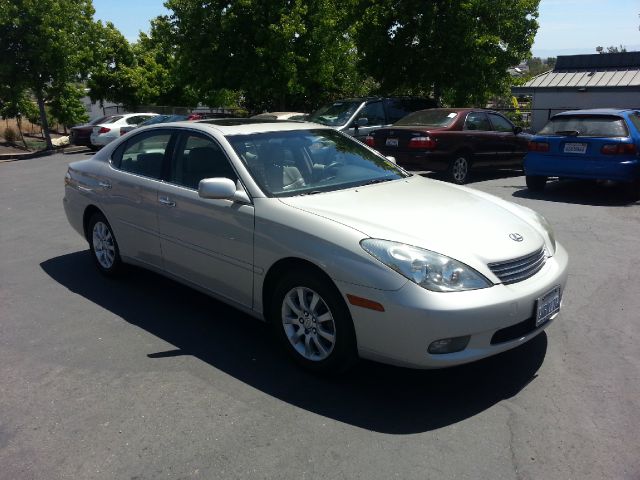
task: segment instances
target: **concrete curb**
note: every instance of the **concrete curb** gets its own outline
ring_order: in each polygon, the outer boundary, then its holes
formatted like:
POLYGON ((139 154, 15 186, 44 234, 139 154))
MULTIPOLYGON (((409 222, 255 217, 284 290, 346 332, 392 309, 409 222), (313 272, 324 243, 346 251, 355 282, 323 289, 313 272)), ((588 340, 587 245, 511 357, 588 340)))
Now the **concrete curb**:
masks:
POLYGON ((37 158, 49 156, 60 153, 65 154, 75 153, 85 151, 90 151, 88 147, 80 146, 72 146, 55 149, 33 152, 16 152, 5 154, 0 154, 0 162, 5 162, 37 158))

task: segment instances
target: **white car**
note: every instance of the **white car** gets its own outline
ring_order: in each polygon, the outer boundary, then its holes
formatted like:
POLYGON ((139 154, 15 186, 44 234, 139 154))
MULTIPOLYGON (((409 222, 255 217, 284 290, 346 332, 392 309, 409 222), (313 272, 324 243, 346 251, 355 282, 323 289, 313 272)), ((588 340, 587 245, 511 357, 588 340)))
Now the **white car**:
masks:
POLYGON ((105 121, 94 126, 90 138, 91 146, 98 148, 105 146, 122 135, 120 128, 130 126, 136 126, 152 117, 157 116, 155 113, 134 113, 130 114, 117 115, 110 117, 105 121))
POLYGON ((143 127, 110 144, 91 159, 72 163, 66 173, 64 207, 70 224, 87 240, 97 268, 106 275, 118 274, 123 262, 145 267, 205 292, 258 318, 270 322, 281 343, 297 362, 316 371, 342 370, 359 357, 417 368, 447 367, 484 358, 523 344, 543 331, 559 313, 567 276, 568 256, 545 219, 532 210, 465 187, 440 182, 407 173, 370 148, 332 128, 304 122, 264 122, 219 119, 214 122, 184 122, 143 127))

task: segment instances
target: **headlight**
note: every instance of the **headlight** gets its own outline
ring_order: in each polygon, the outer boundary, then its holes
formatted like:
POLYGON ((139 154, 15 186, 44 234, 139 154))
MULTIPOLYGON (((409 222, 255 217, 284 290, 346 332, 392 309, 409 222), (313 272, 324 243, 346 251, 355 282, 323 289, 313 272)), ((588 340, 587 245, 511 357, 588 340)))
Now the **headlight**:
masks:
POLYGON ((466 265, 453 259, 428 250, 390 241, 377 239, 365 239, 360 242, 363 249, 381 262, 422 287, 431 291, 444 292, 472 290, 490 287, 491 283, 479 273, 466 265))

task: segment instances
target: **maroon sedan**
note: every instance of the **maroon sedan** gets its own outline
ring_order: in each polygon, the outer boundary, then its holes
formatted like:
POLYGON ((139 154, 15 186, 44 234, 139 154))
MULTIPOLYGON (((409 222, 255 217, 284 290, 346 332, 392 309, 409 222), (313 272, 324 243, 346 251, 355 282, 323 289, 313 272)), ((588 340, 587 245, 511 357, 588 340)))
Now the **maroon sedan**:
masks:
POLYGON ((506 117, 495 111, 480 109, 439 108, 418 111, 408 115, 389 127, 372 131, 365 140, 366 144, 386 155, 394 157, 398 165, 410 170, 428 170, 447 173, 448 178, 455 183, 463 184, 468 181, 471 168, 521 168, 530 135, 523 133, 521 128, 513 125, 506 117))

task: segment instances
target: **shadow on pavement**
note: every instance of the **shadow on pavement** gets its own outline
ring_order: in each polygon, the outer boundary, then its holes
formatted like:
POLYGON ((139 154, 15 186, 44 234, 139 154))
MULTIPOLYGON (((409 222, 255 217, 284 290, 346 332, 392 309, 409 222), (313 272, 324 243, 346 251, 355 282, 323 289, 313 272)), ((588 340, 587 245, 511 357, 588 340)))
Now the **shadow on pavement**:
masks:
POLYGON ((633 206, 636 202, 630 199, 620 184, 608 182, 600 182, 584 180, 550 180, 546 185, 542 192, 534 192, 526 188, 521 189, 513 193, 514 197, 549 201, 582 205, 599 206, 633 206))
POLYGON ((483 411, 503 399, 512 397, 533 380, 546 354, 547 338, 543 333, 519 348, 473 364, 444 370, 410 370, 363 361, 339 379, 328 379, 312 375, 296 367, 278 347, 267 325, 209 297, 161 276, 141 269, 129 268, 124 277, 114 280, 105 278, 97 272, 87 250, 57 257, 41 263, 42 269, 52 278, 73 292, 175 346, 167 352, 140 352, 150 358, 163 358, 184 355, 192 355, 242 382, 283 401, 319 415, 369 430, 391 434, 407 434, 428 431, 456 423, 483 411))

